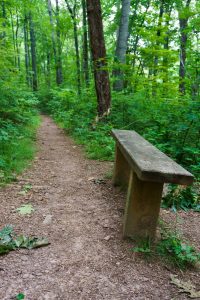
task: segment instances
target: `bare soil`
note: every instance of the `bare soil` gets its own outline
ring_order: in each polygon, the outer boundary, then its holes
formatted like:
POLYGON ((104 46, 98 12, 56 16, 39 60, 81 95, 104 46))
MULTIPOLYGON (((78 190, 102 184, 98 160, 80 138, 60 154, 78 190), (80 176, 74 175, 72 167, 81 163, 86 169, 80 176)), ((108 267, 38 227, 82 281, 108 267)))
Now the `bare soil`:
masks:
MULTIPOLYGON (((95 299, 122 300, 135 299, 139 300, 152 299, 189 299, 188 295, 180 292, 178 288, 170 283, 170 274, 177 274, 180 279, 189 280, 199 289, 199 275, 198 270, 189 270, 182 272, 173 269, 157 258, 150 260, 146 260, 139 255, 132 252, 133 242, 122 239, 122 224, 125 199, 125 194, 118 189, 113 187, 110 179, 106 179, 106 174, 112 170, 113 163, 94 161, 85 158, 81 147, 76 145, 72 140, 47 117, 43 117, 43 121, 38 133, 38 151, 37 156, 28 170, 21 175, 16 183, 11 184, 0 190, 0 229, 7 224, 12 224, 17 234, 22 234, 48 238, 51 244, 49 246, 31 250, 22 249, 18 251, 12 251, 8 255, 0 257, 0 300, 16 299, 16 295, 21 292, 25 294, 27 300, 60 299, 64 300, 95 299), (36 210, 30 216, 22 216, 15 210, 25 203, 31 203, 36 210), (24 195, 20 193, 27 184, 33 185, 31 189, 24 195)), ((179 212, 177 227, 189 241, 198 247, 200 238, 198 213, 190 212, 179 212)), ((166 210, 161 210, 161 216, 171 224, 177 220, 174 214, 166 210)))

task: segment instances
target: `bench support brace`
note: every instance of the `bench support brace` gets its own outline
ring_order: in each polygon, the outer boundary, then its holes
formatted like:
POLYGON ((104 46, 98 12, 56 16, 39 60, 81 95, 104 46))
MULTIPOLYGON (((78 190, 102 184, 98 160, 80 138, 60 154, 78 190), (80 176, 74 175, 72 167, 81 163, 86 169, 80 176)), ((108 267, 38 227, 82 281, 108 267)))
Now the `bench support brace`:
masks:
POLYGON ((123 234, 124 237, 139 238, 148 238, 152 239, 155 237, 156 229, 159 213, 162 194, 163 188, 163 183, 141 181, 134 172, 135 171, 131 170, 129 182, 127 201, 126 205, 124 225, 123 234))
POLYGON ((130 173, 131 170, 129 165, 116 142, 115 158, 114 173, 113 182, 115 186, 121 185, 123 189, 124 188, 128 188, 130 173))

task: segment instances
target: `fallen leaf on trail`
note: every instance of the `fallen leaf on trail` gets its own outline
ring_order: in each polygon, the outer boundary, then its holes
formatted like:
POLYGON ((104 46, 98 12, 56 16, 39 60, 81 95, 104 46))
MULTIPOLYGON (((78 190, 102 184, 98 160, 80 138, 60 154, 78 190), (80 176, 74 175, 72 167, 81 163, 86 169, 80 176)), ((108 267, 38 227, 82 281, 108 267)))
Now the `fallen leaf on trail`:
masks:
POLYGON ((22 215, 30 214, 35 211, 32 205, 33 204, 25 204, 21 206, 22 207, 17 208, 17 211, 22 215))
POLYGON ((194 285, 193 286, 191 282, 185 282, 179 279, 178 279, 176 275, 172 275, 171 273, 170 277, 171 279, 171 283, 175 285, 180 288, 180 292, 184 292, 189 294, 188 296, 191 298, 196 299, 200 298, 200 291, 196 291, 194 285))
POLYGON ((46 238, 44 238, 28 237, 21 235, 15 239, 13 240, 17 248, 24 248, 31 249, 40 247, 49 245, 50 244, 46 238))
POLYGON ((54 216, 50 215, 47 215, 44 220, 43 223, 43 224, 47 225, 51 223, 52 221, 52 217, 54 216))
POLYGON ((26 191, 21 191, 17 194, 25 196, 26 195, 26 191))
POLYGON ((88 181, 92 181, 96 179, 94 177, 90 177, 89 176, 88 181))
POLYGON ((91 181, 96 184, 106 184, 106 181, 103 179, 91 177, 87 179, 89 180, 87 181, 91 181))

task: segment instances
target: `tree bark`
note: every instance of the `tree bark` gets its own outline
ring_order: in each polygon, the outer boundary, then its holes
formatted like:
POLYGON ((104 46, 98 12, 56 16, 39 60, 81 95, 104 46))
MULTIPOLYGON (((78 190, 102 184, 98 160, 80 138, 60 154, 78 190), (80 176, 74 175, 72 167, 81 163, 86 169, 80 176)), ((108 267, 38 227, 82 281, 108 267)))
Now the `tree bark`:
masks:
MULTIPOLYGON (((157 38, 156 43, 156 50, 159 50, 160 44, 161 28, 162 24, 162 20, 164 12, 164 1, 162 1, 164 0, 160 1, 159 18, 158 21, 158 25, 156 35, 157 38)), ((155 55, 154 60, 154 70, 153 72, 155 78, 158 72, 158 63, 159 59, 158 55, 155 55)))
POLYGON ((101 8, 100 0, 87 0, 87 9, 89 29, 90 41, 92 56, 94 68, 94 75, 96 92, 97 96, 98 106, 97 108, 98 112, 98 117, 101 118, 108 115, 110 111, 111 100, 110 87, 109 74, 107 69, 106 56, 106 51, 103 30, 103 26, 101 8))
POLYGON ((152 96, 155 97, 157 93, 157 86, 156 77, 158 74, 159 66, 158 68, 159 58, 158 52, 160 49, 160 43, 161 45, 160 38, 162 30, 162 22, 164 11, 164 0, 163 0, 161 1, 160 2, 159 13, 157 29, 156 34, 156 39, 155 52, 153 70, 153 75, 154 79, 152 82, 152 96))
POLYGON ((122 6, 120 22, 116 48, 115 56, 115 60, 119 63, 119 68, 115 69, 113 73, 114 77, 116 77, 116 79, 113 86, 114 90, 119 91, 120 91, 124 88, 123 72, 120 67, 124 64, 126 63, 126 55, 128 39, 129 18, 130 12, 130 0, 122 0, 122 6))
MULTIPOLYGON (((1 14, 2 22, 2 26, 5 30, 6 26, 6 20, 7 18, 6 13, 6 9, 5 0, 2 0, 1 3, 1 14)), ((4 39, 6 36, 6 32, 4 29, 0 35, 0 39, 4 40, 4 39)), ((5 45, 5 41, 3 41, 4 46, 5 45)))
MULTIPOLYGON (((186 89, 185 84, 186 66, 186 59, 187 55, 186 51, 188 35, 187 30, 188 25, 188 21, 189 17, 181 10, 179 10, 179 16, 180 34, 180 56, 179 75, 179 91, 181 95, 185 95, 186 89)), ((188 9, 190 4, 191 0, 187 0, 185 9, 188 9)))
POLYGON ((81 92, 81 80, 80 63, 79 45, 78 36, 77 28, 76 15, 76 0, 72 9, 71 6, 70 7, 68 0, 65 0, 66 4, 72 19, 73 24, 74 36, 74 43, 76 55, 76 59, 77 77, 77 87, 78 93, 80 96, 81 92))
POLYGON ((59 7, 58 0, 56 0, 56 27, 57 45, 57 58, 56 71, 56 75, 57 85, 58 85, 62 84, 63 80, 62 62, 62 56, 61 39, 60 27, 59 16, 59 7))
POLYGON ((15 36, 16 46, 17 60, 17 64, 19 71, 20 69, 20 49, 18 41, 19 24, 19 16, 17 10, 16 12, 16 18, 17 16, 16 23, 16 27, 15 36))
POLYGON ((15 35, 14 26, 14 21, 13 16, 11 8, 10 11, 11 24, 12 34, 13 43, 14 57, 14 63, 16 68, 17 68, 17 64, 16 49, 15 35))
POLYGON ((85 0, 82 0, 82 4, 83 20, 83 68, 84 78, 86 86, 87 88, 89 85, 89 65, 88 48, 88 40, 87 23, 87 17, 86 8, 86 4, 85 0))
POLYGON ((51 85, 51 69, 50 64, 51 66, 50 62, 51 64, 51 57, 50 52, 47 48, 47 69, 46 78, 46 82, 49 89, 51 85))
POLYGON ((31 86, 30 78, 29 67, 30 64, 29 59, 29 53, 28 36, 28 19, 26 15, 25 15, 24 19, 24 23, 23 27, 24 31, 24 43, 25 57, 25 61, 26 77, 26 81, 28 86, 31 86))
MULTIPOLYGON (((165 4, 165 13, 166 15, 165 26, 167 30, 166 29, 164 40, 164 48, 165 52, 163 58, 163 83, 167 83, 168 82, 169 72, 168 70, 169 66, 168 52, 169 48, 169 39, 170 31, 169 29, 171 12, 172 12, 173 4, 169 3, 171 4, 165 4)), ((165 85, 163 88, 163 94, 165 94, 165 85)))
POLYGON ((32 77, 32 85, 33 91, 37 91, 38 89, 37 72, 36 52, 36 41, 35 37, 34 24, 32 18, 31 11, 29 14, 30 32, 30 37, 31 51, 32 69, 33 74, 32 77))

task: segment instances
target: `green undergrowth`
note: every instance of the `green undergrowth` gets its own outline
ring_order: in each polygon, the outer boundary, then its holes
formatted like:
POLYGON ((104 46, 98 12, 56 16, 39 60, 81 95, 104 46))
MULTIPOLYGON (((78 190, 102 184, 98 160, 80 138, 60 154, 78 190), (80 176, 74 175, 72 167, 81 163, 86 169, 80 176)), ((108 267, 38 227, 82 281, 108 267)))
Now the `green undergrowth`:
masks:
POLYGON ((190 209, 192 209, 197 212, 200 212, 200 200, 198 190, 198 185, 196 186, 181 187, 176 185, 171 184, 169 187, 169 191, 162 201, 162 207, 165 208, 169 208, 169 207, 175 212, 181 209, 186 211, 190 209))
POLYGON ((35 140, 36 136, 36 132, 40 122, 40 118, 37 116, 32 116, 27 125, 11 129, 12 133, 9 138, 8 141, 4 141, 1 145, 0 154, 0 184, 3 184, 13 180, 15 180, 16 176, 25 168, 27 167, 29 163, 33 158, 36 151, 35 140))
POLYGON ((26 167, 27 167, 30 161, 34 156, 36 149, 35 144, 36 132, 38 127, 40 123, 40 118, 38 114, 37 109, 38 99, 33 93, 24 91, 16 91, 10 90, 4 95, 4 103, 2 100, 2 105, 0 111, 0 186, 10 181, 15 180, 17 174, 18 174, 26 167))
MULTIPOLYGON (((159 98, 155 99, 150 97, 143 91, 135 93, 134 95, 126 93, 112 93, 112 108, 110 116, 106 120, 95 123, 96 111, 96 96, 93 89, 83 91, 81 97, 77 97, 73 89, 52 89, 52 90, 40 92, 40 104, 42 109, 53 117, 58 124, 68 133, 73 136, 76 142, 84 146, 87 156, 92 159, 107 160, 114 160, 114 142, 110 133, 113 128, 131 130, 135 130, 162 151, 195 175, 197 183, 200 177, 200 151, 199 143, 200 106, 199 101, 188 97, 176 98, 159 98)), ((199 205, 199 201, 193 199, 193 193, 197 194, 198 190, 198 185, 192 187, 191 193, 185 192, 176 202, 171 199, 165 200, 164 204, 165 206, 178 209, 183 207, 194 208, 199 205)), ((169 197, 175 197, 171 192, 169 197)))
POLYGON ((187 268, 196 267, 200 262, 200 252, 197 251, 194 246, 190 245, 190 243, 183 238, 176 230, 172 230, 166 227, 162 221, 160 224, 160 229, 161 237, 159 241, 153 243, 149 240, 143 240, 138 243, 137 247, 132 248, 133 252, 142 254, 144 258, 151 259, 159 257, 166 265, 169 265, 175 268, 178 268, 182 270, 186 270, 187 268))

